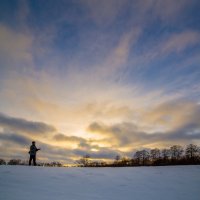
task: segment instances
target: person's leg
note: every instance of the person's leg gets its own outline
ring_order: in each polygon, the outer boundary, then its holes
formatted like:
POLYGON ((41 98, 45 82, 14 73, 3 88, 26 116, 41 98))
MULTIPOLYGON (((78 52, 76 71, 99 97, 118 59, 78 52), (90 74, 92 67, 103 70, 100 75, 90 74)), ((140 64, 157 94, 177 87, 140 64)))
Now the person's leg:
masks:
POLYGON ((31 162, 33 158, 30 154, 29 162, 29 166, 31 166, 31 162))
POLYGON ((33 161, 35 167, 36 165, 36 156, 33 156, 33 161))

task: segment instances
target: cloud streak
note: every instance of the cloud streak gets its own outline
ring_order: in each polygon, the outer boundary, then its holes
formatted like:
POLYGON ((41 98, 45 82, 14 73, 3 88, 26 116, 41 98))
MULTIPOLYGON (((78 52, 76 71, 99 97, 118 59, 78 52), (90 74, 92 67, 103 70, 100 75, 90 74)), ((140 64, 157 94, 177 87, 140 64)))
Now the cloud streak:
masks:
POLYGON ((200 117, 200 109, 199 105, 195 104, 187 103, 186 102, 179 105, 175 102, 169 102, 171 103, 166 103, 153 109, 148 115, 144 114, 145 119, 143 125, 141 123, 137 125, 131 122, 125 122, 108 125, 101 122, 95 122, 91 123, 88 127, 88 131, 102 135, 102 137, 108 140, 112 141, 113 146, 123 147, 130 146, 128 147, 151 145, 156 144, 160 146, 164 144, 175 143, 179 141, 184 144, 200 139, 200 125, 199 121, 200 117), (187 113, 189 109, 190 113, 187 113), (159 130, 155 130, 158 128, 159 130), (164 126, 161 125, 164 124, 164 126))
POLYGON ((0 139, 6 141, 10 141, 8 142, 14 143, 20 145, 24 145, 22 146, 26 145, 29 145, 30 143, 30 139, 24 136, 19 135, 15 133, 13 133, 1 132, 0 135, 0 139))
POLYGON ((6 129, 13 131, 21 132, 24 134, 32 134, 37 135, 44 134, 48 134, 56 131, 56 130, 53 126, 45 124, 46 123, 39 122, 27 121, 29 120, 19 118, 11 117, 8 116, 1 113, 0 114, 0 126, 6 129))
POLYGON ((1 42, 0 49, 1 67, 5 68, 9 67, 9 69, 12 69, 13 67, 18 68, 23 66, 21 65, 28 65, 33 62, 32 61, 32 56, 31 52, 32 44, 33 39, 31 35, 23 32, 24 31, 19 31, 13 30, 9 27, 3 24, 0 24, 0 44, 1 42))

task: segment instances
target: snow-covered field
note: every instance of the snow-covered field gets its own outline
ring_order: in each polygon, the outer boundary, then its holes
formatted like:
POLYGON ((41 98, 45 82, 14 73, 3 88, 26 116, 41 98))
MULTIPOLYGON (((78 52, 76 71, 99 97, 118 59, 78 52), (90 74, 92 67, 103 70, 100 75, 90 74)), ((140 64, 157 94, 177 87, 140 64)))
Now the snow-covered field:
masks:
POLYGON ((127 199, 136 200, 200 200, 200 166, 179 166, 157 167, 112 168, 53 168, 39 167, 17 166, 0 166, 0 200, 129 200, 127 199))

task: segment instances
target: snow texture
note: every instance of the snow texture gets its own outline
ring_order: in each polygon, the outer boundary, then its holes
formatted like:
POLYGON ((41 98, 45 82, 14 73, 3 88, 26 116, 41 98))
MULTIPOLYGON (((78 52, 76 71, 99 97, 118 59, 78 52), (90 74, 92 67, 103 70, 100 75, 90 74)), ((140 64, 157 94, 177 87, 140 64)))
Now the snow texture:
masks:
POLYGON ((118 168, 55 168, 39 167, 17 166, 0 166, 0 200, 130 200, 200 200, 200 166, 178 166, 156 167, 140 167, 118 168))

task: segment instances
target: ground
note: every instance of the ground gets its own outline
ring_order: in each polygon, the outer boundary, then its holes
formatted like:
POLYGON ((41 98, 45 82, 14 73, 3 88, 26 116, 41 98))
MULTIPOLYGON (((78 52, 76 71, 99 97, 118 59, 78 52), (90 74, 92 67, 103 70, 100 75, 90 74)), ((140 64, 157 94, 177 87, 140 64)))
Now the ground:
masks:
POLYGON ((162 200, 199 200, 200 194, 200 166, 176 166, 154 167, 140 167, 118 168, 56 168, 40 167, 18 166, 0 166, 0 199, 5 200, 85 200, 162 200))

